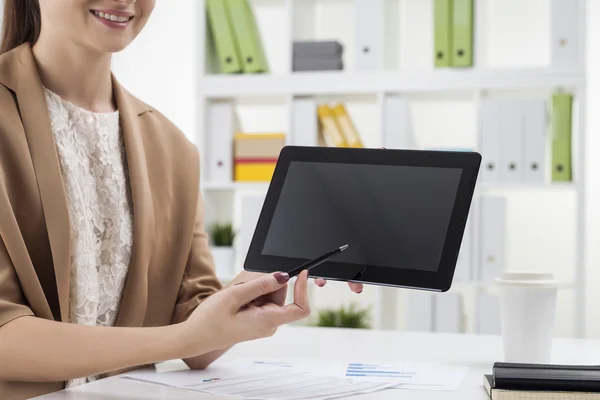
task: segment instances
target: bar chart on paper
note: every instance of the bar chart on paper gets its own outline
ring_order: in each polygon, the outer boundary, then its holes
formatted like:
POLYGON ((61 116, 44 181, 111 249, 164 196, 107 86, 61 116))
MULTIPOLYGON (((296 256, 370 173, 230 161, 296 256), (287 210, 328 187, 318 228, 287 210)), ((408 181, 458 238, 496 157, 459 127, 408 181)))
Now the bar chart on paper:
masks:
POLYGON ((416 372, 412 371, 403 371, 395 369, 389 366, 378 365, 376 364, 350 363, 347 366, 345 376, 352 377, 381 377, 404 378, 409 379, 414 378, 416 372))
POLYGON ((411 362, 391 363, 362 363, 350 362, 345 364, 344 370, 344 374, 346 378, 376 380, 390 380, 396 383, 395 388, 402 389, 420 390, 451 391, 456 390, 469 369, 462 367, 432 363, 411 362))

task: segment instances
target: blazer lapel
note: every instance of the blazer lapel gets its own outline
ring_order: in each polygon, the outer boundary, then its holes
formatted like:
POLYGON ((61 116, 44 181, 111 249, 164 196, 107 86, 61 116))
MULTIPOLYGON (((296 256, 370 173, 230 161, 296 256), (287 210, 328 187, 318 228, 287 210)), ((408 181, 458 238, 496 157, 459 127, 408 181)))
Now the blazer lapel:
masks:
POLYGON ((116 325, 121 326, 141 326, 144 320, 148 296, 148 268, 153 248, 155 220, 151 190, 147 167, 147 158, 143 143, 143 133, 140 126, 140 119, 148 109, 130 95, 117 81, 113 75, 113 89, 119 112, 126 153, 126 157, 132 194, 134 225, 134 237, 130 264, 118 315, 116 325))
MULTIPOLYGON (((53 135, 43 88, 30 45, 25 44, 11 51, 11 59, 0 66, 0 81, 15 92, 24 129, 29 146, 36 175, 51 248, 59 300, 61 319, 64 323, 69 321, 69 306, 71 257, 70 244, 70 224, 67 201, 64 190, 58 155, 53 135)), ((133 202, 134 234, 132 253, 116 324, 120 326, 141 326, 144 320, 147 303, 148 278, 147 274, 153 247, 155 219, 141 126, 140 121, 144 114, 151 109, 129 94, 112 75, 113 90, 119 112, 133 202)), ((145 129, 152 129, 147 123, 145 129)))
POLYGON ((29 146, 36 175, 48 233, 58 292, 61 318, 63 322, 68 321, 69 315, 70 255, 70 222, 59 163, 43 88, 30 47, 27 43, 14 50, 14 60, 10 64, 10 70, 5 72, 4 79, 9 87, 15 92, 24 129, 29 146))

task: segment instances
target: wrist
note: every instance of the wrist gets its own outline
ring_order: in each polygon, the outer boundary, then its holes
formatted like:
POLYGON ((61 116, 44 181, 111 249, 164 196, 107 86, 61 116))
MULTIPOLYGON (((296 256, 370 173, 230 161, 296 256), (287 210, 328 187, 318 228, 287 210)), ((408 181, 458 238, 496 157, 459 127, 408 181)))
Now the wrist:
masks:
POLYGON ((213 350, 210 339, 206 333, 206 327, 199 328, 191 326, 190 322, 185 321, 171 326, 172 327, 171 340, 175 347, 174 351, 178 354, 176 358, 182 359, 195 357, 213 350))
POLYGON ((192 352, 192 344, 190 338, 191 336, 188 332, 188 324, 185 322, 181 322, 176 324, 169 326, 168 343, 172 343, 172 350, 175 354, 174 358, 178 359, 183 358, 189 357, 192 352))

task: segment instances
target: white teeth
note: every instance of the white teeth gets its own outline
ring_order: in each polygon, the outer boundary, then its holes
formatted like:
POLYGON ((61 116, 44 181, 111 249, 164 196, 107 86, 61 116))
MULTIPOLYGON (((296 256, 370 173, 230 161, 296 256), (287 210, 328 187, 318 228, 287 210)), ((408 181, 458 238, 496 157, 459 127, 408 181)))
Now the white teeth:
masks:
POLYGON ((94 14, 100 17, 110 21, 124 23, 122 22, 126 22, 132 18, 133 17, 124 16, 120 16, 112 15, 107 13, 96 11, 94 11, 94 14))

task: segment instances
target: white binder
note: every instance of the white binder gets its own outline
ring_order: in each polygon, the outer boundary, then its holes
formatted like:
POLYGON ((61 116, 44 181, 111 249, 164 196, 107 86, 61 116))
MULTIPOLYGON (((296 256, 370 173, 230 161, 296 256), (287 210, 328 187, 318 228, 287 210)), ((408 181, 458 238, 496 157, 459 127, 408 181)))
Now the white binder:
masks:
POLYGON ((472 255, 473 226, 472 225, 471 218, 469 217, 466 224, 456 265, 453 282, 462 283, 471 281, 472 255))
POLYGON ((501 119, 500 124, 499 140, 500 146, 500 181, 504 183, 517 183, 522 182, 524 173, 523 136, 523 114, 520 101, 510 100, 502 100, 499 106, 501 108, 498 113, 501 119))
POLYGON ((547 135, 546 132, 546 101, 542 99, 522 100, 522 109, 524 116, 524 128, 523 132, 524 154, 524 167, 525 169, 523 177, 524 182, 531 183, 544 183, 545 181, 547 159, 546 154, 547 135))
POLYGON ((382 137, 382 146, 391 149, 409 149, 413 147, 409 100, 405 96, 399 95, 386 95, 383 100, 382 137))
POLYGON ((302 146, 317 146, 318 130, 317 107, 316 101, 312 98, 294 98, 292 102, 292 112, 291 133, 288 137, 288 144, 302 146))
POLYGON ((361 72, 382 70, 383 62, 384 28, 385 0, 354 0, 355 6, 355 46, 356 70, 361 72))
POLYGON ((480 210, 481 214, 480 218, 481 234, 480 238, 481 242, 480 260, 479 264, 480 270, 478 275, 481 281, 488 283, 501 275, 505 268, 506 252, 506 199, 501 196, 482 196, 480 202, 480 210))
POLYGON ((552 66, 567 66, 577 63, 581 50, 578 38, 579 24, 579 9, 582 0, 552 0, 551 19, 551 60, 552 66))
POLYGON ((433 331, 433 294, 429 292, 416 290, 411 290, 408 297, 408 316, 407 331, 428 332, 433 331))
POLYGON ((212 102, 207 105, 206 121, 207 131, 207 148, 206 157, 208 158, 207 171, 207 179, 213 183, 230 183, 233 179, 233 147, 234 117, 233 106, 231 102, 212 102))
POLYGON ((483 334, 501 334, 501 325, 500 312, 499 299, 497 295, 491 295, 487 293, 481 293, 477 295, 476 314, 476 333, 483 334))
POLYGON ((241 268, 248 252, 263 206, 266 194, 264 193, 248 193, 240 196, 239 200, 240 204, 239 208, 240 212, 239 220, 240 220, 237 232, 237 237, 235 242, 236 250, 236 259, 239 260, 241 268))
POLYGON ((479 136, 480 150, 482 158, 480 171, 481 181, 487 183, 500 182, 500 129, 501 116, 499 113, 501 108, 498 100, 494 99, 482 99, 480 107, 479 136))
POLYGON ((436 293, 434 296, 434 330, 437 332, 456 333, 460 333, 462 329, 462 299, 459 293, 446 292, 442 293, 436 293))

